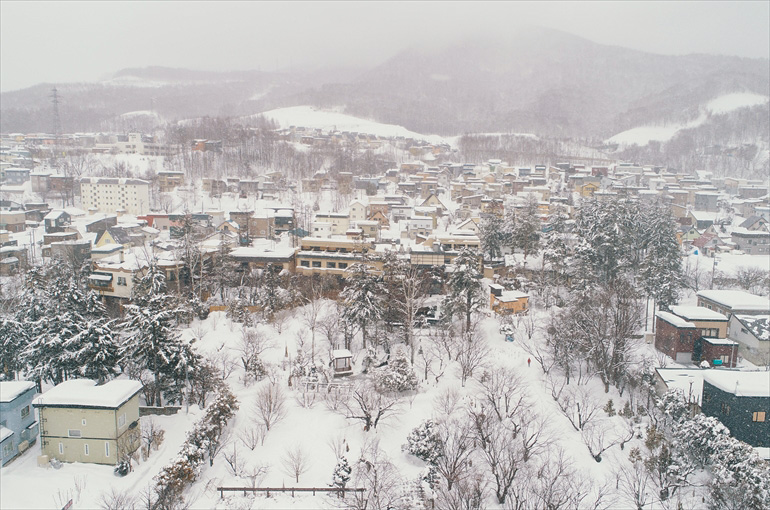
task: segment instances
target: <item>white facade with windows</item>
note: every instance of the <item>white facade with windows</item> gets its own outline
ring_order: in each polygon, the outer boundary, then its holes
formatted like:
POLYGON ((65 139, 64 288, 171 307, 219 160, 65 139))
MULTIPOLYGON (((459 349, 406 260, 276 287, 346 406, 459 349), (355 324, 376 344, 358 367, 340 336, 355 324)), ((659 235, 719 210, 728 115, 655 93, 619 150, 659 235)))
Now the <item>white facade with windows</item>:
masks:
POLYGON ((94 210, 105 213, 113 213, 120 210, 133 215, 139 215, 149 212, 149 182, 138 179, 85 177, 81 179, 81 203, 83 208, 87 210, 94 210))

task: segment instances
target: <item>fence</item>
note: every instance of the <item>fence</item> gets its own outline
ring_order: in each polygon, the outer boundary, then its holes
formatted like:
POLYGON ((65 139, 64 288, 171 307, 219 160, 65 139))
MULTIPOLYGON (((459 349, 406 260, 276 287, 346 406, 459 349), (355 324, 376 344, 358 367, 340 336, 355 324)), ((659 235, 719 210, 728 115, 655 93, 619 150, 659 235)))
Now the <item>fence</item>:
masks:
POLYGON ((311 392, 316 392, 337 393, 346 395, 350 393, 351 386, 349 383, 329 382, 319 381, 302 377, 296 384, 297 389, 304 393, 311 392))
POLYGON ((249 492, 253 493, 264 492, 268 498, 271 492, 276 493, 290 493, 293 498, 296 492, 303 493, 311 493, 315 496, 316 492, 323 493, 336 493, 339 498, 344 498, 346 493, 350 492, 357 493, 364 493, 366 489, 362 488, 344 488, 328 487, 320 488, 314 487, 276 488, 233 487, 217 487, 216 490, 220 492, 220 498, 223 499, 225 492, 243 492, 244 496, 249 492))

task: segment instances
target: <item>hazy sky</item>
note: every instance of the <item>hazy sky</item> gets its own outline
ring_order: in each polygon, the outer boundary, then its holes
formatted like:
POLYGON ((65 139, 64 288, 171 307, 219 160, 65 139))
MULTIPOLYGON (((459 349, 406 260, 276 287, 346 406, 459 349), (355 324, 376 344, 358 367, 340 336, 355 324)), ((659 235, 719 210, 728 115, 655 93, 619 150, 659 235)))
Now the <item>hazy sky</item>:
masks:
POLYGON ((441 42, 478 33, 508 33, 523 23, 567 31, 598 42, 665 54, 709 53, 770 58, 770 1, 733 2, 629 2, 457 2, 195 2, 129 1, 42 2, 1 0, 0 5, 0 90, 14 90, 42 82, 54 83, 97 80, 123 68, 154 65, 209 70, 264 69, 332 65, 376 65, 406 46, 441 42))

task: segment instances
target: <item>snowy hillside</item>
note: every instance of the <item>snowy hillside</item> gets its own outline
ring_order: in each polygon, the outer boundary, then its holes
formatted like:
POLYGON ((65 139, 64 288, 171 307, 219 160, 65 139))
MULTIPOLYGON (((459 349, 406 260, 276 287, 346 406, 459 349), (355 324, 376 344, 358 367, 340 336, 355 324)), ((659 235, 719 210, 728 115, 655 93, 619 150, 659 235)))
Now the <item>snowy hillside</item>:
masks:
POLYGON ((750 107, 767 103, 769 98, 763 95, 751 93, 733 93, 720 96, 708 102, 702 109, 701 115, 693 121, 678 123, 669 123, 658 125, 639 126, 619 133, 610 138, 605 142, 626 145, 645 145, 652 141, 664 142, 670 140, 681 130, 700 126, 707 120, 709 115, 723 115, 745 107, 750 107))
POLYGON ((321 129, 325 131, 332 130, 357 132, 386 137, 395 137, 400 136, 428 141, 432 143, 448 143, 447 139, 436 135, 425 135, 413 132, 401 126, 381 123, 348 115, 338 112, 320 109, 310 106, 296 106, 267 111, 260 114, 267 118, 275 120, 281 127, 298 126, 317 129, 321 129))

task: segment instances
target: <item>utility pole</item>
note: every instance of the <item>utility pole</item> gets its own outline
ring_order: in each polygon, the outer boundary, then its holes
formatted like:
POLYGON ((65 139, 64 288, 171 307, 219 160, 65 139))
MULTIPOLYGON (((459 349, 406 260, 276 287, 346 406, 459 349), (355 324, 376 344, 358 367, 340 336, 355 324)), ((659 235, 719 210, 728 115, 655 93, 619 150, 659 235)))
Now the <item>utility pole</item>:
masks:
POLYGON ((55 144, 57 144, 61 133, 61 126, 59 110, 59 106, 60 98, 57 88, 54 86, 49 97, 51 98, 52 108, 52 127, 53 133, 55 140, 55 144))

